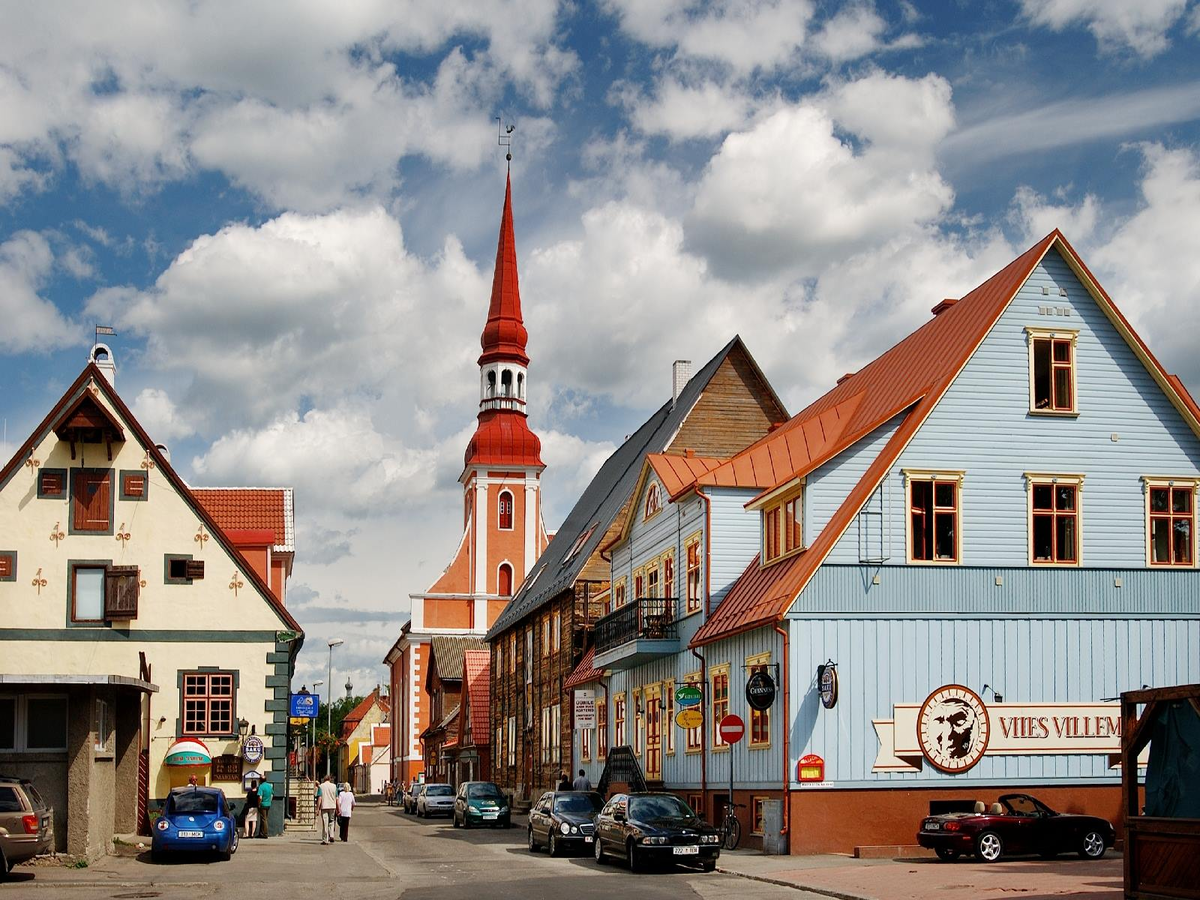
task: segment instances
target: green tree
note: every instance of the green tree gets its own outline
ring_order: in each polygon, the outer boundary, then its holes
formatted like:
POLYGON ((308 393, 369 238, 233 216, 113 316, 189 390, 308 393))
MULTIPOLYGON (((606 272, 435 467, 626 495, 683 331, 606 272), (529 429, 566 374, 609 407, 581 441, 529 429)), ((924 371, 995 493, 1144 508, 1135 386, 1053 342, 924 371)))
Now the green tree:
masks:
POLYGON ((321 703, 315 725, 315 745, 318 751, 318 771, 323 773, 325 768, 325 759, 329 756, 336 757, 337 747, 340 741, 343 721, 350 712, 365 699, 361 695, 339 699, 333 702, 331 711, 328 703, 321 703), (331 718, 331 725, 327 724, 331 718))

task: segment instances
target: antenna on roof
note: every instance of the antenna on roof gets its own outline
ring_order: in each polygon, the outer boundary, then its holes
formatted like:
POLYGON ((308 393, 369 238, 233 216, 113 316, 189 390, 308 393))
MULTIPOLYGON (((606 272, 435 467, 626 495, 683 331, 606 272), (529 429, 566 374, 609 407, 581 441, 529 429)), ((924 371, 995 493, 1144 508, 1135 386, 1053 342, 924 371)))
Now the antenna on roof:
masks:
POLYGON ((515 129, 515 125, 511 124, 504 126, 501 117, 495 117, 498 124, 498 146, 507 148, 505 157, 510 165, 512 158, 511 147, 511 134, 515 129))

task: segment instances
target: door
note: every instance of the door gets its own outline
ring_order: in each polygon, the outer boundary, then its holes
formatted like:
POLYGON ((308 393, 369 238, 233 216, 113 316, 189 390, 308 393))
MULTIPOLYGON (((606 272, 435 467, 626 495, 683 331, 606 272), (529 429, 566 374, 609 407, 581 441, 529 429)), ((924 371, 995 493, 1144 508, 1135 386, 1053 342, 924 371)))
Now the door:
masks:
POLYGON ((645 688, 646 750, 646 777, 648 781, 662 781, 662 725, 661 688, 658 684, 645 688))

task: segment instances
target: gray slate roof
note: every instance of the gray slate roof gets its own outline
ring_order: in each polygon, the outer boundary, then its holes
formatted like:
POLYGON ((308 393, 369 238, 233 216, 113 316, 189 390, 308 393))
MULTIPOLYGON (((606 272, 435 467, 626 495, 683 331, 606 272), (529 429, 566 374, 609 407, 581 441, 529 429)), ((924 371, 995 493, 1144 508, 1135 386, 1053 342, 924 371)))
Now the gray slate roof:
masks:
POLYGON ((432 656, 436 663, 439 677, 443 680, 462 680, 464 667, 464 651, 471 649, 488 649, 479 638, 469 637, 436 636, 431 639, 432 656))
POLYGON ((688 381, 674 407, 669 400, 613 453, 594 477, 531 570, 517 593, 504 609, 483 640, 490 641, 565 590, 570 589, 636 486, 646 454, 664 452, 704 390, 730 352, 741 343, 740 336, 736 336, 688 381), (577 553, 570 555, 578 540, 594 524, 595 529, 577 553))

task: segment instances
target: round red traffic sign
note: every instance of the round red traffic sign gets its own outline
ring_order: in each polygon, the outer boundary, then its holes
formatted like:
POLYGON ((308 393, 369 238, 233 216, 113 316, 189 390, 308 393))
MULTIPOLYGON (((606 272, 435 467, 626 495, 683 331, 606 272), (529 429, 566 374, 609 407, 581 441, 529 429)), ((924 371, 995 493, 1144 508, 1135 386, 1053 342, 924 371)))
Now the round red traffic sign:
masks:
POLYGON ((735 744, 741 740, 745 732, 745 723, 739 716, 731 714, 722 718, 719 724, 719 733, 723 741, 729 744, 735 744))

